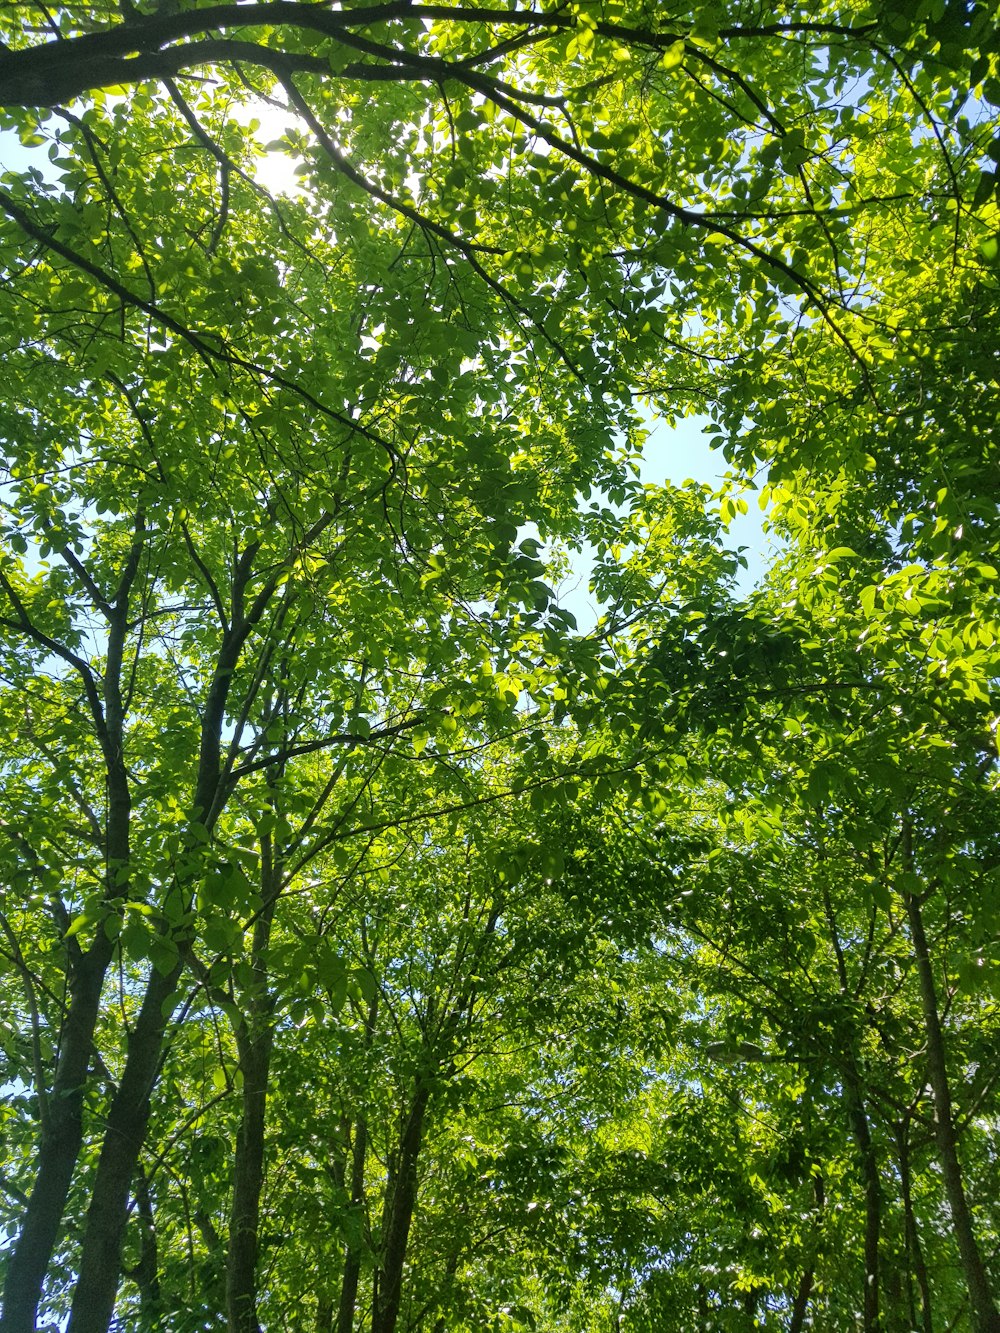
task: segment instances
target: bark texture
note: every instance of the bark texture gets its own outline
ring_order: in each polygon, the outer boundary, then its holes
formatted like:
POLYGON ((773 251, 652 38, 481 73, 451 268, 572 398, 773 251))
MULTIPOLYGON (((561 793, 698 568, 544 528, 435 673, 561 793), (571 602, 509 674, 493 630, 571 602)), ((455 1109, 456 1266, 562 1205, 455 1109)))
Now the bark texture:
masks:
POLYGON ((417 1191, 417 1164, 422 1143, 424 1118, 429 1100, 429 1088, 425 1082, 418 1082, 402 1131, 391 1187, 388 1195, 383 1232, 382 1260, 379 1271, 370 1333, 394 1333, 400 1309, 403 1269, 417 1191))
POLYGON ((83 1137, 83 1099, 106 964, 102 958, 90 953, 80 958, 73 969, 69 1007, 60 1034, 60 1056, 48 1103, 49 1115, 41 1136, 35 1178, 16 1245, 13 1250, 6 1279, 0 1329, 4 1333, 33 1333, 43 1282, 59 1233, 83 1137))
POLYGON ((264 904, 253 930, 251 958, 253 982, 247 1001, 248 1018, 235 1029, 242 1074, 242 1114, 236 1142, 226 1279, 226 1302, 229 1333, 261 1333, 257 1314, 260 1204, 265 1174, 267 1094, 274 1040, 272 996, 268 988, 267 955, 274 913, 280 889, 281 869, 275 865, 271 838, 266 836, 261 839, 261 888, 264 904))
POLYGON ((127 1217, 130 1190, 148 1128, 151 1094, 159 1067, 163 1037, 182 969, 180 960, 169 973, 152 972, 132 1037, 121 1081, 111 1106, 85 1225, 79 1263, 80 1274, 75 1288, 68 1328, 71 1333, 107 1333, 112 1319, 122 1264, 121 1251, 127 1217))

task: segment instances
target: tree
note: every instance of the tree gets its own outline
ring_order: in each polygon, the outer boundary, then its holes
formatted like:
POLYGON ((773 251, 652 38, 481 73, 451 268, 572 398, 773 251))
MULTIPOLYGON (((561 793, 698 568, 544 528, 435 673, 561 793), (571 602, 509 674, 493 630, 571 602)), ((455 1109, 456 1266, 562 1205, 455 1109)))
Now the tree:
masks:
MULTIPOLYGON (((99 232, 62 219, 50 200, 41 208, 36 186, 6 189, 0 202, 12 226, 131 309, 180 324, 196 338, 205 315, 176 305, 178 279, 146 230, 163 214, 117 190, 118 143, 132 142, 165 185, 167 156, 179 149, 218 175, 204 182, 209 210, 196 235, 215 251, 254 184, 243 151, 247 136, 230 114, 233 103, 276 96, 298 124, 284 140, 314 190, 312 214, 325 228, 363 247, 368 212, 395 216, 409 262, 436 258, 471 301, 502 301, 523 342, 608 390, 643 376, 673 411, 677 392, 705 394, 705 379, 683 354, 690 341, 689 320, 719 320, 759 352, 788 338, 804 309, 856 345, 854 286, 868 249, 869 219, 905 210, 922 236, 936 224, 941 200, 963 207, 955 161, 968 151, 978 129, 963 121, 950 130, 952 104, 978 87, 996 35, 988 13, 913 16, 890 7, 881 17, 860 6, 778 6, 771 12, 701 4, 649 11, 642 4, 557 10, 426 7, 389 3, 339 11, 221 4, 169 13, 80 5, 47 20, 18 7, 8 13, 3 99, 10 124, 30 143, 53 138, 69 170, 65 193, 78 189, 77 155, 109 216, 125 211, 130 228, 118 248, 133 255, 124 271, 88 245, 99 232), (853 80, 869 81, 867 114, 858 115, 853 80), (170 131, 167 143, 141 140, 151 120, 170 131), (101 110, 109 87, 118 99, 107 125, 101 110), (51 112, 86 99, 84 114, 51 112), (899 187, 882 189, 887 165, 899 187)), ((207 321, 203 355, 263 362, 258 349, 207 321)))
MULTIPOLYGON (((726 1068, 785 1062, 805 1070, 799 1095, 809 1091, 808 1120, 836 1086, 865 1187, 863 1314, 865 1328, 912 1326, 919 1300, 925 1324, 957 1297, 929 1276, 913 1202, 913 1157, 932 1141, 951 1220, 950 1231, 974 1328, 996 1327, 995 1281, 988 1259, 993 1217, 976 1218, 959 1144, 976 1140, 975 1124, 995 1084, 995 1069, 970 1053, 992 1042, 995 930, 989 886, 995 871, 995 761, 989 736, 991 631, 979 652, 979 626, 994 623, 996 575, 977 540, 918 563, 900 545, 927 541, 925 513, 911 513, 894 550, 879 534, 878 489, 866 512, 849 493, 834 487, 824 505, 808 492, 781 491, 777 516, 792 547, 771 576, 771 586, 740 608, 709 573, 725 565, 686 530, 687 567, 661 558, 699 494, 694 490, 650 497, 646 509, 647 542, 627 557, 619 600, 627 607, 651 577, 661 584, 659 613, 633 630, 633 667, 618 689, 644 701, 628 712, 616 701, 614 714, 654 729, 694 731, 704 800, 706 767, 715 798, 699 819, 721 833, 699 876, 689 871, 687 894, 698 894, 671 921, 709 966, 693 986, 700 1005, 721 993, 722 1032, 705 1049, 726 1068), (883 1255, 889 1245, 902 1247, 908 1292, 890 1285, 883 1255), (839 544, 846 524, 868 536, 859 552, 839 544), (903 1189, 888 1199, 887 1159, 903 1189), (960 579, 965 600, 947 597, 960 579), (960 1070, 983 1072, 966 1086, 960 1070)), ((814 1252, 800 1291, 806 1303, 822 1256, 814 1252)), ((681 949, 679 965, 689 970, 689 947, 681 949)), ((829 1174, 816 1156, 816 1180, 829 1174)))
MULTIPOLYGON (((414 439, 406 383, 421 352, 411 339, 408 359, 374 371, 336 347, 357 337, 348 325, 328 326, 329 346, 313 338, 310 373, 345 409, 331 410, 299 378, 281 387, 251 367, 232 365, 221 383, 213 357, 179 334, 159 343, 152 324, 111 336, 99 293, 90 325, 73 315, 81 288, 42 262, 21 273, 6 310, 11 337, 6 414, 8 543, 2 575, 9 733, 7 878, 48 920, 40 938, 22 946, 21 982, 31 988, 37 963, 48 997, 69 996, 35 1017, 34 1078, 41 1120, 38 1174, 10 1269, 4 1317, 10 1327, 30 1326, 46 1266, 57 1240, 87 1122, 88 1071, 115 1063, 95 1042, 104 988, 120 945, 146 963, 145 1000, 129 1021, 128 1059, 111 1086, 105 1149, 93 1183, 76 1326, 110 1318, 126 1204, 167 1028, 196 939, 196 899, 253 902, 220 819, 241 789, 242 816, 258 826, 272 803, 268 782, 297 789, 289 815, 308 857, 311 831, 328 801, 339 798, 340 762, 298 776, 312 754, 372 752, 449 721, 443 695, 429 702, 434 680, 470 648, 474 671, 483 660, 480 620, 459 601, 495 587, 515 535, 508 509, 517 480, 508 461, 508 434, 521 439, 555 385, 551 376, 520 412, 496 422, 495 453, 477 407, 478 483, 449 499, 450 478, 436 468, 433 420, 414 439), (13 328, 36 301, 47 317, 42 336, 27 341, 13 328), (59 1056, 50 1073, 43 1049, 51 1040, 59 1056)), ((318 289, 309 266, 260 282, 245 300, 284 345, 318 289)), ((321 284, 322 297, 348 309, 356 291, 353 265, 343 254, 321 284)), ((525 554, 513 555, 511 595, 541 566, 525 554)), ((526 493, 547 486, 534 468, 525 478, 526 511, 543 521, 549 498, 533 510, 526 493)), ((493 675, 488 671, 468 693, 488 707, 493 675)), ((277 219, 259 219, 275 246, 283 235, 277 219)), ((333 265, 336 257, 316 243, 311 263, 333 265)), ((367 311, 377 309, 369 250, 367 311)), ((208 290, 191 281, 185 299, 208 300, 208 290)), ((201 277, 217 272, 216 258, 205 254, 201 277)), ((193 188, 188 222, 201 217, 193 188)), ((243 257, 230 247, 231 275, 243 257)))
MULTIPOLYGON (((3 1332, 67 1312, 72 1333, 104 1333, 120 1300, 140 1323, 219 1318, 242 1332, 287 1306, 287 1292, 261 1288, 268 1153, 288 1024, 350 1017, 338 1140, 325 1145, 345 1224, 322 1253, 339 1264, 342 1333, 362 1298, 385 1333, 405 1308, 448 1320, 443 1293, 461 1290, 463 1258, 445 1227, 427 1232, 430 1278, 404 1283, 428 1130, 484 988, 442 977, 502 946, 486 871, 474 855, 477 910, 438 898, 448 927, 427 956, 401 958, 371 925, 386 903, 330 923, 314 884, 382 883, 365 858, 403 847, 420 864, 455 865, 436 817, 473 808, 555 788, 572 805, 569 768, 595 779, 587 798, 599 804, 685 767, 657 734, 657 703, 684 704, 703 647, 726 643, 756 664, 786 650, 721 605, 726 572, 697 495, 652 498, 623 525, 610 508, 639 497, 627 467, 642 439, 637 393, 675 412, 716 401, 733 458, 758 455, 808 508, 794 469, 811 458, 781 445, 776 348, 793 347, 805 405, 831 366, 845 406, 920 384, 919 353, 898 379, 884 369, 884 328, 918 308, 920 333, 931 325, 906 265, 923 250, 937 273, 970 237, 996 249, 987 117, 997 33, 987 10, 872 14, 859 6, 494 9, 387 4, 343 10, 279 3, 145 11, 136 5, 9 9, 0 23, 3 122, 41 164, 0 182, 3 504, 0 597, 5 818, 0 834, 12 1125, 3 1332), (592 638, 574 640, 545 580, 544 544, 592 536, 614 560, 653 516, 660 534, 619 580, 617 613, 592 638), (253 112, 271 101, 294 120, 280 146, 299 161, 302 196, 271 196, 257 181, 253 112), (663 573, 705 619, 692 631, 689 607, 662 638, 668 664, 648 650, 663 573), (360 1087, 376 1049, 390 1051, 398 1074, 368 1102, 360 1087), (214 1127, 183 1171, 169 1152, 201 1121, 214 1127), (358 1240, 358 1209, 379 1197, 384 1221, 358 1240), (510 784, 486 781, 495 746, 510 784), (576 752, 567 719, 592 730, 576 752), (422 979, 400 990, 394 967, 422 979)), ((946 569, 890 570, 863 589, 876 650, 907 680, 916 669, 898 646, 910 594, 927 607, 977 567, 963 556, 946 569)), ((619 1256, 603 1269, 583 1242, 578 1270, 607 1310, 616 1279, 641 1284, 620 1232, 597 1207, 587 1227, 619 1256)), ((949 674, 946 697, 962 718, 991 694, 987 644, 949 674)), ((925 881, 935 825, 914 797, 912 874, 925 881)), ((528 838, 533 880, 561 878, 564 850, 528 838)), ((940 349, 941 377, 954 384, 964 354, 958 338, 940 349)), ((904 880, 916 949, 927 906, 904 880)), ((304 1119, 288 1109, 289 1151, 300 1168, 304 1119)), ((934 631, 945 657, 968 628, 960 619, 934 631)), ((937 1062, 935 1103, 946 1125, 950 1075, 937 1062)), ((536 919, 517 949, 541 957, 545 924, 536 919)), ((924 981, 924 1024, 931 1034, 941 1001, 924 981)), ((873 522, 885 545, 896 513, 886 499, 873 522)), ((739 689, 707 673, 723 713, 739 689)), ((963 397, 970 423, 983 417, 987 398, 963 397)), ((330 1292, 318 1292, 316 1314, 331 1324, 330 1292)), ((945 907, 924 953, 955 917, 945 907)), ((975 1235, 962 1257, 973 1289, 975 1235)), ((520 1019, 516 990, 497 1009, 520 1019)))

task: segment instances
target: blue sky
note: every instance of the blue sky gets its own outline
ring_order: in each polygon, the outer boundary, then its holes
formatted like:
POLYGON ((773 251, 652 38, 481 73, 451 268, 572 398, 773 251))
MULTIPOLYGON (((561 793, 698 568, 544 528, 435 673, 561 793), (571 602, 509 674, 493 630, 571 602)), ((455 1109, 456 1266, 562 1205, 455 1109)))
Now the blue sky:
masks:
MULTIPOLYGON (((720 450, 713 450, 704 431, 709 421, 702 417, 689 417, 672 426, 662 420, 655 420, 645 445, 639 476, 643 483, 680 485, 689 480, 708 485, 717 491, 727 471, 727 464, 720 450)), ((769 537, 763 530, 765 515, 760 512, 755 493, 747 493, 748 513, 734 518, 725 543, 732 549, 742 548, 748 564, 736 583, 740 591, 747 592, 762 578, 768 563, 769 537)), ((558 590, 559 604, 574 615, 581 630, 587 631, 598 619, 599 609, 587 586, 593 555, 586 549, 572 560, 572 572, 558 590)))
MULTIPOLYGON (((727 470, 727 464, 720 449, 712 449, 704 432, 709 420, 702 417, 688 417, 672 427, 663 420, 655 424, 646 445, 640 478, 643 482, 658 484, 668 481, 677 485, 688 479, 707 484, 717 490, 727 470)), ((746 497, 749 505, 747 515, 737 515, 730 526, 728 544, 733 548, 744 547, 749 567, 739 582, 741 587, 750 587, 764 574, 768 539, 762 528, 765 516, 758 507, 756 494, 749 492, 746 497)))

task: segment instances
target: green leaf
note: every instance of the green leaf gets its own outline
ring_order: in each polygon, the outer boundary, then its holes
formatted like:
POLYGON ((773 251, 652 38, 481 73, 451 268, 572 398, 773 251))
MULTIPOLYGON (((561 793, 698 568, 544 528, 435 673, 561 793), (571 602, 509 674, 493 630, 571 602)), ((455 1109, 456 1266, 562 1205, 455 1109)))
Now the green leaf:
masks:
POLYGON ((684 40, 678 40, 664 50, 660 63, 661 67, 669 73, 681 65, 686 53, 684 40))
POLYGON ((376 979, 369 969, 362 967, 352 969, 349 975, 350 983, 362 1000, 367 1003, 371 1003, 378 993, 378 985, 376 979))
POLYGON ((98 918, 93 912, 85 911, 76 916, 71 922, 63 937, 65 939, 75 938, 81 931, 95 922, 98 918))

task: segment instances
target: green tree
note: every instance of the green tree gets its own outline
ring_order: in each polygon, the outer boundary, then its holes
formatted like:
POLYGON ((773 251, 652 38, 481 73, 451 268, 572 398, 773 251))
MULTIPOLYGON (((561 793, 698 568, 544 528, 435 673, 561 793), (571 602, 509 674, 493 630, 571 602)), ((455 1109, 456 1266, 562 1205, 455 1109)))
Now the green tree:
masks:
MULTIPOLYGON (((621 601, 659 584, 661 608, 633 631, 633 663, 613 712, 647 735, 688 733, 699 776, 693 815, 720 839, 700 868, 689 866, 686 897, 666 920, 695 946, 694 1005, 718 1004, 707 1052, 728 1070, 787 1064, 801 1068, 799 1160, 818 1106, 842 1119, 864 1189, 862 1313, 865 1328, 910 1327, 919 1306, 926 1327, 935 1307, 970 1308, 973 1328, 996 1327, 995 1282, 989 1260, 995 1220, 984 1198, 977 1218, 968 1184, 985 1166, 981 1118, 996 1084, 995 1060, 980 1057, 993 1043, 996 933, 991 887, 996 865, 995 754, 990 730, 993 689, 992 625, 996 614, 996 571, 962 546, 922 563, 878 534, 877 500, 866 512, 850 492, 834 488, 824 502, 805 490, 784 489, 778 517, 791 548, 771 576, 769 586, 741 607, 703 574, 713 550, 688 543, 688 571, 703 570, 693 592, 660 552, 678 530, 663 520, 699 498, 695 490, 655 497, 647 505, 647 543, 624 554, 621 601), (914 1206, 914 1162, 938 1169, 951 1221, 946 1242, 963 1274, 964 1292, 954 1293, 919 1238, 938 1223, 914 1206), (868 523, 870 540, 861 552, 828 543, 868 523)), ((801 1299, 829 1285, 817 1251, 801 1299)), ((913 542, 923 541, 924 515, 912 514, 913 542)), ((691 976, 690 945, 680 948, 678 965, 691 976)), ((814 1146, 817 1181, 829 1174, 814 1146)))
MULTIPOLYGON (((450 843, 430 816, 524 796, 538 819, 550 785, 572 806, 566 767, 583 770, 597 808, 624 789, 658 819, 662 784, 697 772, 684 741, 692 706, 771 725, 781 703, 703 665, 707 650, 764 675, 810 653, 800 625, 766 634, 726 604, 732 569, 694 491, 642 496, 628 472, 642 437, 636 394, 674 413, 713 404, 734 461, 772 463, 771 495, 830 557, 810 578, 821 591, 853 542, 824 540, 851 504, 811 508, 809 477, 850 487, 874 456, 880 499, 866 510, 879 565, 858 588, 874 665, 917 700, 899 754, 933 757, 937 706, 979 738, 995 671, 974 619, 988 613, 989 513, 959 488, 976 538, 956 554, 933 544, 963 540, 950 505, 927 531, 932 469, 898 447, 880 460, 850 431, 896 395, 918 412, 926 342, 939 380, 927 431, 944 428, 952 390, 970 435, 988 416, 988 354, 977 365, 976 391, 959 389, 972 340, 957 314, 941 339, 921 287, 951 271, 941 308, 958 311, 974 266, 976 320, 990 311, 996 30, 988 7, 895 7, 594 4, 535 10, 385 4, 342 9, 279 3, 258 5, 9 7, 0 21, 1 123, 39 163, 0 182, 3 544, 0 553, 3 946, 10 1086, 3 1333, 69 1313, 71 1333, 104 1333, 115 1313, 124 1254, 127 1318, 154 1325, 219 1321, 244 1332, 294 1309, 291 1280, 262 1287, 269 1144, 281 1142, 304 1181, 330 1167, 342 1229, 315 1248, 314 1268, 336 1258, 342 1329, 364 1301, 387 1333, 403 1307, 448 1321, 441 1293, 463 1290, 480 1315, 494 1294, 469 1282, 462 1253, 428 1227, 429 1280, 406 1265, 430 1127, 451 1087, 477 1003, 520 1030, 523 983, 489 989, 463 968, 501 948, 499 890, 469 833, 450 843), (372 868, 382 853, 452 870, 468 845, 475 894, 419 898, 426 953, 406 953, 381 931, 393 892, 372 868), (593 637, 573 640, 547 585, 543 544, 591 536, 616 608, 593 637), (288 1034, 298 1030, 344 1084, 322 1162, 305 1160, 288 1034), (255 179, 259 147, 246 117, 270 102, 292 120, 278 146, 297 161, 302 194, 272 197, 255 179), (373 902, 329 918, 316 889, 358 881, 373 902), (833 385, 838 429, 791 446, 833 385), (927 625, 911 608, 940 608, 960 583, 970 604, 927 625), (510 787, 485 780, 492 745, 507 746, 510 787), (899 646, 912 629, 939 666, 927 672, 899 646), (350 1034, 342 1060, 319 1037, 338 1023, 350 1034), (923 560, 893 561, 896 524, 923 560), (907 514, 892 501, 895 463, 907 475, 907 514), (896 357, 898 327, 913 331, 913 353, 896 357), (362 1087, 378 1051, 389 1076, 362 1087), (188 1167, 176 1154, 202 1128, 188 1167), (573 753, 569 710, 586 737, 573 753), (643 500, 626 521, 609 507, 643 500)), ((556 1151, 545 1215, 574 1248, 576 1274, 604 1313, 642 1278, 633 1247, 648 1180, 637 1164, 618 1228, 596 1204, 574 1231, 567 1150, 556 1151)), ((947 762, 893 807, 910 857, 895 883, 917 959, 930 957, 970 904, 952 906, 934 857, 947 762)), ((936 1054, 929 1061, 949 1202, 961 1232, 951 1075, 936 1054)), ((564 943, 525 905, 526 930, 507 929, 544 979, 564 943)), ((564 877, 567 850, 530 833, 516 863, 533 883, 564 877)), ((511 1309, 544 1312, 554 1266, 539 1262, 511 1309)), ((972 1227, 959 1246, 979 1319, 990 1318, 972 1227)), ((605 1181, 632 1113, 625 1107, 586 1169, 605 1181)), ((924 966, 921 1009, 931 1051, 944 1006, 924 966)), ((282 1195, 303 1228, 309 1202, 289 1185, 282 1195)), ((579 1143, 587 1116, 574 1108, 565 1133, 579 1143)), ((609 946, 600 972, 631 963, 609 946)))
MULTIPOLYGON (((514 552, 511 508, 519 486, 524 518, 554 521, 563 459, 554 453, 552 471, 528 463, 533 449, 551 450, 539 415, 555 381, 491 425, 475 403, 476 477, 459 490, 434 456, 443 440, 428 419, 414 435, 416 402, 405 387, 420 354, 417 340, 378 371, 313 339, 311 373, 344 409, 332 410, 307 388, 234 365, 220 381, 216 359, 179 335, 158 343, 153 325, 129 326, 124 338, 107 334, 107 310, 96 309, 92 328, 74 317, 80 287, 42 262, 20 274, 6 311, 10 330, 36 298, 46 309, 46 330, 36 341, 14 335, 5 400, 7 542, 0 579, 4 597, 8 879, 15 902, 30 898, 39 933, 17 945, 36 1034, 31 1072, 40 1120, 38 1173, 10 1265, 4 1319, 29 1327, 84 1141, 107 1119, 80 1260, 82 1290, 73 1324, 83 1328, 110 1318, 126 1204, 170 1016, 198 934, 198 895, 212 908, 251 892, 238 873, 237 834, 219 821, 241 791, 239 818, 260 821, 271 806, 267 778, 295 789, 285 816, 304 836, 339 789, 340 763, 302 770, 314 754, 381 754, 387 744, 411 745, 416 726, 452 728, 453 690, 433 690, 451 673, 469 674, 468 704, 496 711, 484 626, 462 603, 494 590, 510 570, 509 596, 539 601, 538 561, 514 552), (95 1044, 110 967, 120 948, 146 964, 145 999, 129 1021, 128 1054, 105 1113, 87 1114, 88 1082, 113 1056, 95 1044), (508 456, 531 434, 520 482, 508 456), (37 1003, 42 993, 56 1002, 44 1016, 37 1003)), ((309 266, 271 275, 246 295, 284 347, 318 289, 309 266)), ((322 296, 348 309, 356 303, 354 265, 331 254, 322 296)), ((284 232, 266 215, 260 219, 277 254, 284 232)), ((357 338, 347 322, 326 326, 333 341, 357 338)), ((368 252, 366 312, 377 307, 368 252)))

